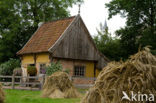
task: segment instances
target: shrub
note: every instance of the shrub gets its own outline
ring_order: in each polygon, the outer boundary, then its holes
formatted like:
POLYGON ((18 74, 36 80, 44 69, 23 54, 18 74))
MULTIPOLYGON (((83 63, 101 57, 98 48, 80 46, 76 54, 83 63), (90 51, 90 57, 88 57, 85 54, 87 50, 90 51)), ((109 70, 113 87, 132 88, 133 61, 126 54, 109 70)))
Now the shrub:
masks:
POLYGON ((62 71, 68 74, 70 73, 70 69, 69 68, 66 68, 66 69, 62 71))
POLYGON ((28 66, 27 69, 27 73, 31 76, 35 76, 37 74, 37 70, 35 66, 28 66))
POLYGON ((62 69, 63 69, 61 64, 59 62, 53 63, 52 61, 51 65, 47 66, 46 69, 46 74, 49 75, 53 74, 53 73, 58 71, 62 71, 62 69))
POLYGON ((1 64, 0 67, 0 75, 12 75, 13 74, 13 70, 18 67, 20 67, 20 60, 16 59, 12 59, 8 60, 8 61, 1 64))

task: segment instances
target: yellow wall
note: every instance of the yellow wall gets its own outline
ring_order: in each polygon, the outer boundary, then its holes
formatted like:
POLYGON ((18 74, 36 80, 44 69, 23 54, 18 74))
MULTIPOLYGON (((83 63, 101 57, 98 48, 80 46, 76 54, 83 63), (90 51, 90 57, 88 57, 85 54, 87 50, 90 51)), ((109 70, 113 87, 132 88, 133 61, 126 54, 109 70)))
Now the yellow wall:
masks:
POLYGON ((33 64, 34 63, 34 59, 33 55, 24 55, 22 58, 22 64, 33 64))
POLYGON ((86 61, 76 60, 70 60, 62 59, 56 60, 58 59, 53 59, 53 62, 59 61, 62 65, 63 69, 69 69, 70 71, 69 75, 72 76, 74 75, 74 66, 85 66, 85 77, 94 77, 94 62, 90 61, 86 61))
POLYGON ((36 63, 49 63, 50 62, 49 55, 48 53, 39 53, 41 54, 37 54, 36 57, 36 63))
MULTIPOLYGON (((94 77, 94 62, 87 62, 86 65, 86 77, 94 77)), ((97 69, 96 70, 96 77, 97 77, 101 70, 97 69)))
POLYGON ((89 77, 94 77, 94 62, 86 62, 86 75, 84 76, 89 77))
POLYGON ((96 70, 96 77, 97 77, 101 70, 97 69, 96 70))
MULTIPOLYGON (((84 65, 86 67, 85 76, 86 77, 94 77, 94 62, 86 61, 75 61, 73 64, 73 61, 70 61, 62 60, 61 63, 63 67, 63 68, 67 68, 71 69, 71 71, 72 73, 74 68, 72 67, 75 65, 84 65)), ((36 54, 36 64, 37 68, 39 68, 39 64, 42 63, 50 64, 48 63, 50 63, 49 54, 47 53, 38 53, 40 54, 36 54)), ((22 65, 27 64, 34 64, 34 59, 33 54, 29 55, 24 55, 22 58, 22 65)), ((97 69, 96 70, 96 77, 97 77, 100 71, 97 69)))
MULTIPOLYGON (((36 66, 37 70, 39 71, 40 65, 42 63, 46 64, 47 66, 50 62, 49 55, 49 53, 40 53, 36 54, 36 66)), ((24 72, 23 75, 26 76, 27 74, 27 68, 28 64, 34 64, 34 55, 32 54, 26 54, 28 55, 23 55, 22 58, 22 62, 21 60, 22 64, 21 66, 24 72)), ((38 74, 40 73, 38 71, 38 74)))
MULTIPOLYGON (((36 63, 49 63, 50 62, 49 55, 48 53, 40 53, 36 55, 36 63)), ((34 62, 34 58, 33 54, 28 54, 30 55, 23 55, 22 60, 22 64, 33 64, 34 62)))

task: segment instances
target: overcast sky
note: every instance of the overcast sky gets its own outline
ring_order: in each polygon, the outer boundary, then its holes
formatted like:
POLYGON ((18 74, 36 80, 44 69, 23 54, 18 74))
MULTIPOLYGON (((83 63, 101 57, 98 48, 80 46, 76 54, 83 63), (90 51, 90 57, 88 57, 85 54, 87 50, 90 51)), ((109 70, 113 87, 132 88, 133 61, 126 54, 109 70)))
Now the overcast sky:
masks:
MULTIPOLYGON (((110 31, 113 35, 115 31, 121 27, 124 27, 125 23, 125 19, 121 18, 119 15, 114 17, 113 18, 109 20, 107 19, 108 17, 108 10, 106 9, 104 4, 109 2, 112 0, 84 0, 84 2, 81 6, 81 12, 80 14, 88 29, 91 35, 93 35, 97 34, 96 28, 99 28, 99 24, 101 23, 104 24, 106 18, 107 22, 107 24, 109 28, 109 33, 110 31)), ((77 15, 78 13, 78 6, 76 5, 74 6, 73 7, 69 9, 72 16, 77 15)))

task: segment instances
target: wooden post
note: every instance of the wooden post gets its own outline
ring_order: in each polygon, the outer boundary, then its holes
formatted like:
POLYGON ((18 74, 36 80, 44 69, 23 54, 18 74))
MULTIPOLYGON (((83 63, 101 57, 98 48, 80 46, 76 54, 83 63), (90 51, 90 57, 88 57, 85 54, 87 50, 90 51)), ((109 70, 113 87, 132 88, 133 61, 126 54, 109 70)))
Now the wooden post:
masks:
POLYGON ((15 75, 13 73, 12 78, 12 89, 15 89, 15 75))
MULTIPOLYGON (((29 73, 26 78, 26 83, 28 83, 30 82, 29 77, 29 73)), ((27 84, 26 85, 26 87, 29 87, 31 85, 27 84)))
POLYGON ((73 81, 73 77, 71 76, 69 76, 70 81, 73 81))
POLYGON ((21 75, 20 80, 20 86, 23 86, 23 75, 21 75))
POLYGON ((42 75, 42 77, 40 85, 40 91, 42 89, 45 81, 45 75, 42 75))

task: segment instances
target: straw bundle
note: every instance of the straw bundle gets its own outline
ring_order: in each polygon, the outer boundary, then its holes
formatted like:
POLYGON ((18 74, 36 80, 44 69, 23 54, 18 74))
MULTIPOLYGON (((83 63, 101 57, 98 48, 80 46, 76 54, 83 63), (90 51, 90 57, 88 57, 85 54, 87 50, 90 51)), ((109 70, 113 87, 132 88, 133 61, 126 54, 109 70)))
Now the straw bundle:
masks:
POLYGON ((5 98, 4 91, 3 93, 1 82, 0 85, 0 103, 3 103, 5 98))
POLYGON ((43 87, 42 95, 43 97, 56 98, 75 98, 80 97, 80 93, 74 88, 72 83, 69 79, 68 74, 64 72, 57 72, 51 75, 52 76, 47 77, 43 87))
MULTIPOLYGON (((145 50, 140 51, 136 54, 130 57, 130 59, 125 62, 113 62, 108 64, 102 71, 99 75, 96 81, 94 86, 90 89, 83 99, 81 103, 129 103, 129 101, 127 100, 121 100, 123 96, 122 91, 125 91, 129 97, 131 95, 131 91, 134 91, 134 93, 149 94, 153 93, 156 97, 156 57, 151 54, 149 49, 147 48, 143 49, 145 50)), ((135 101, 132 102, 135 103, 135 101)))

